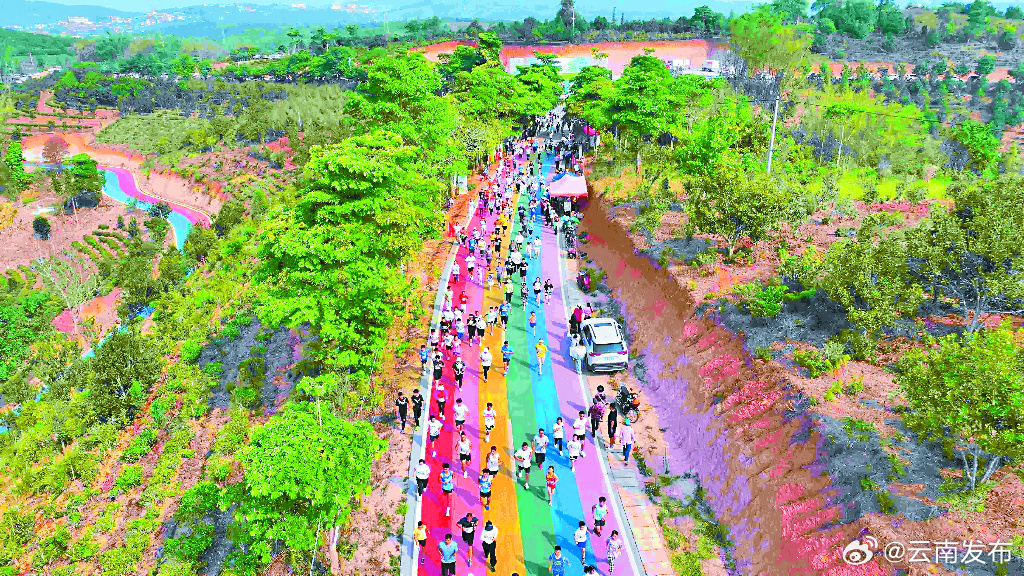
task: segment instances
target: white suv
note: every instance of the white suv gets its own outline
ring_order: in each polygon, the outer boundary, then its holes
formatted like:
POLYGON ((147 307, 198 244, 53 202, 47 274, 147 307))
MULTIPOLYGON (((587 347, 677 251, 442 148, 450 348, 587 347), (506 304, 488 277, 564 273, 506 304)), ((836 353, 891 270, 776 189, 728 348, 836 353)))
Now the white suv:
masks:
POLYGON ((626 370, 628 363, 628 350, 622 330, 618 323, 614 320, 609 318, 592 318, 583 321, 581 325, 581 336, 582 342, 586 349, 585 366, 589 371, 613 371, 626 370))

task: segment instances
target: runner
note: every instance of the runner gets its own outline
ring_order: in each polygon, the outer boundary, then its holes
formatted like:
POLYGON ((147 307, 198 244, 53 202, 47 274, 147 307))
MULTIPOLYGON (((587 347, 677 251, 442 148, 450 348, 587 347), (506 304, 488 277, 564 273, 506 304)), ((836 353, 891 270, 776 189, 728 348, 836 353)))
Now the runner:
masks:
POLYGON ((452 365, 453 371, 458 389, 462 390, 466 364, 462 359, 461 355, 458 355, 452 365))
POLYGON ((468 472, 466 469, 467 464, 471 463, 471 453, 472 447, 471 443, 464 432, 460 432, 460 435, 458 443, 459 456, 461 463, 464 478, 468 478, 468 472))
POLYGON ((563 419, 559 416, 553 426, 553 435, 554 443, 557 447, 559 451, 559 455, 562 456, 563 454, 564 426, 563 419))
POLYGON ((609 509, 606 504, 606 497, 600 496, 597 504, 592 507, 592 511, 594 518, 594 533, 599 536, 601 535, 609 509))
MULTIPOLYGON (((446 331, 443 338, 444 346, 444 351, 445 357, 450 357, 452 353, 452 350, 455 339, 451 331, 446 331)), ((438 373, 439 367, 435 365, 434 369, 436 374, 438 373)))
POLYGON ((507 277, 505 284, 505 302, 511 304, 512 298, 514 291, 514 285, 512 281, 511 277, 507 277))
POLYGON ((544 429, 540 428, 537 435, 533 439, 532 445, 538 470, 543 470, 543 465, 546 458, 546 449, 550 440, 545 434, 544 429))
POLYGON ((454 261, 452 264, 451 274, 452 282, 457 283, 459 282, 460 272, 460 265, 458 261, 454 261))
POLYGON ((485 510, 489 510, 489 506, 491 497, 492 483, 492 477, 486 470, 482 470, 478 480, 481 503, 484 506, 485 510))
MULTIPOLYGON (((465 258, 465 262, 467 270, 467 280, 472 281, 473 276, 476 265, 476 258, 472 252, 465 258)), ((476 244, 476 238, 473 241, 473 246, 470 250, 475 250, 476 244)))
POLYGON ((582 444, 578 437, 574 435, 567 443, 568 456, 570 461, 571 471, 575 471, 575 462, 580 456, 582 452, 582 444))
POLYGON ((458 525, 462 528, 462 540, 466 543, 468 548, 467 553, 467 566, 471 565, 472 551, 472 547, 474 543, 475 535, 475 530, 478 523, 478 519, 474 517, 471 512, 467 512, 466 516, 458 521, 458 525))
POLYGON ((463 403, 462 398, 457 398, 455 405, 453 409, 456 429, 459 433, 463 433, 466 416, 469 411, 469 407, 463 403))
POLYGON ((429 482, 430 468, 426 463, 424 459, 420 459, 415 471, 415 475, 417 487, 418 496, 422 496, 427 487, 429 482))
POLYGON ((574 421, 573 426, 574 437, 579 440, 581 448, 580 456, 585 457, 585 452, 582 450, 585 443, 586 427, 585 411, 580 410, 578 414, 578 418, 574 421))
POLYGON ((424 398, 420 393, 418 387, 412 391, 411 399, 413 414, 414 424, 417 429, 420 427, 420 421, 424 404, 424 398))
POLYGON ((549 506, 553 506, 553 497, 558 479, 553 466, 549 466, 545 478, 549 501, 549 506))
POLYGON ((438 380, 436 390, 435 399, 441 421, 445 421, 445 412, 444 410, 447 399, 447 394, 444 387, 443 382, 439 381, 438 380))
POLYGON ((463 319, 461 317, 456 319, 455 326, 456 333, 457 337, 460 342, 465 339, 466 331, 466 325, 463 319))
POLYGON ((521 286, 521 293, 522 305, 525 311, 527 305, 529 292, 528 286, 526 281, 524 277, 521 286))
MULTIPOLYGON (((438 419, 436 415, 432 415, 428 425, 429 442, 432 448, 435 448, 435 444, 441 432, 442 426, 442 422, 438 419)), ((433 449, 432 454, 433 458, 437 456, 436 449, 433 449)))
POLYGON ((529 318, 529 324, 533 335, 536 336, 536 332, 537 318, 535 311, 531 311, 529 318))
POLYGON ((588 533, 585 521, 579 521, 579 526, 574 535, 574 540, 581 553, 581 561, 584 565, 586 562, 586 548, 588 537, 588 533))
POLYGON ((554 576, 565 576, 565 572, 568 565, 568 558, 563 555, 562 556, 561 547, 556 545, 553 552, 549 557, 549 572, 554 576))
POLYGON ((445 516, 450 516, 451 506, 451 495, 454 490, 454 476, 447 462, 442 465, 442 470, 440 474, 440 481, 444 497, 446 508, 445 516))
POLYGON ((440 337, 436 329, 432 329, 429 336, 428 341, 430 345, 431 350, 435 353, 439 351, 440 337))
POLYGON ((545 298, 545 303, 550 304, 553 293, 554 286, 550 279, 546 279, 543 286, 545 298))
POLYGON ((471 346, 474 342, 476 334, 476 315, 471 313, 468 318, 466 325, 468 341, 471 346))
POLYGON ((496 446, 491 446, 490 451, 486 458, 486 465, 488 474, 493 477, 497 476, 500 470, 500 455, 497 450, 496 446))
POLYGON ((402 433, 404 433, 407 425, 409 401, 404 395, 404 392, 398 390, 396 401, 395 399, 396 409, 396 417, 400 420, 402 433))
MULTIPOLYGON (((524 238, 520 230, 515 236, 514 240, 516 247, 516 251, 522 251, 524 240, 524 238)), ((520 218, 523 219, 523 212, 520 213, 520 218)), ((523 210, 521 206, 520 207, 521 211, 523 210)))
POLYGON ((476 344, 480 344, 485 334, 487 326, 487 322, 482 314, 478 312, 476 319, 476 332, 477 340, 476 344))
POLYGON ((455 576, 455 569, 456 557, 458 550, 458 546, 453 541, 453 535, 449 533, 444 536, 444 541, 438 545, 438 549, 441 555, 441 576, 455 576))
POLYGON ((500 305, 500 317, 503 329, 507 328, 508 323, 509 319, 510 309, 510 305, 509 300, 505 302, 500 305))
POLYGON ((544 364, 548 350, 548 348, 544 343, 543 339, 537 341, 535 348, 538 361, 538 374, 542 374, 544 364))
POLYGON ((614 572, 615 562, 620 555, 624 546, 624 544, 617 530, 613 530, 606 542, 607 552, 608 574, 611 576, 614 572))
POLYGON ((485 442, 489 441, 489 437, 491 432, 495 426, 497 413, 491 402, 487 402, 485 410, 483 412, 485 428, 485 442))
POLYGON ((488 332, 489 334, 493 334, 495 326, 498 320, 498 312, 496 308, 492 306, 488 311, 486 317, 486 324, 489 329, 488 332))
POLYGON ((516 451, 515 456, 517 463, 517 478, 524 477, 524 486, 528 491, 529 487, 528 482, 531 468, 532 452, 527 442, 523 442, 520 450, 516 451))
MULTIPOLYGON (((427 364, 430 358, 430 355, 426 345, 424 343, 419 350, 419 356, 421 363, 421 373, 426 373, 427 369, 427 364)), ((432 335, 435 332, 431 331, 432 335)))
POLYGON ((507 376, 508 371, 511 359, 514 353, 514 352, 508 341, 506 340, 503 345, 501 350, 503 363, 504 367, 504 373, 503 375, 507 376))
POLYGON ((484 555, 488 561, 491 572, 495 572, 497 563, 496 554, 496 539, 498 535, 498 531, 491 521, 487 520, 481 536, 481 542, 484 555))
POLYGON ((422 520, 418 522, 417 526, 414 530, 413 538, 419 545, 419 562, 421 565, 425 563, 425 548, 427 541, 427 529, 422 520))
POLYGON ((493 362, 492 356, 488 348, 484 347, 480 354, 480 360, 484 382, 487 382, 488 378, 488 374, 491 366, 493 362))
POLYGON ((464 313, 465 313, 469 298, 465 291, 466 290, 462 290, 459 297, 459 309, 464 313))

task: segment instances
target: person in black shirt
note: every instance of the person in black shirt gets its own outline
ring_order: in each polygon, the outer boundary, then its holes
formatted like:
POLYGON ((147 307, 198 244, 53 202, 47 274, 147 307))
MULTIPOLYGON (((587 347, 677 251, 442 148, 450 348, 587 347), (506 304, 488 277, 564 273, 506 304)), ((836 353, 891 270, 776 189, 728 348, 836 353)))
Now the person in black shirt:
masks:
POLYGON ((617 424, 618 412, 615 400, 610 401, 607 418, 607 428, 610 445, 615 445, 615 434, 617 430, 617 424))
POLYGON ((468 546, 472 547, 475 537, 475 529, 478 523, 478 519, 474 517, 471 512, 457 522, 462 529, 462 534, 463 540, 468 546))
POLYGON ((466 365, 460 356, 453 362, 452 366, 456 382, 459 389, 461 390, 463 383, 465 369, 466 365))
POLYGON ((443 361, 441 353, 437 352, 439 353, 435 353, 433 361, 433 378, 434 382, 440 381, 442 377, 443 365, 443 361))
POLYGON ((414 425, 418 428, 420 425, 420 420, 424 403, 424 397, 419 392, 418 388, 412 392, 411 398, 413 411, 414 425))
POLYGON ((401 423, 402 431, 404 434, 407 423, 409 402, 402 391, 399 391, 395 402, 396 406, 396 414, 401 423))

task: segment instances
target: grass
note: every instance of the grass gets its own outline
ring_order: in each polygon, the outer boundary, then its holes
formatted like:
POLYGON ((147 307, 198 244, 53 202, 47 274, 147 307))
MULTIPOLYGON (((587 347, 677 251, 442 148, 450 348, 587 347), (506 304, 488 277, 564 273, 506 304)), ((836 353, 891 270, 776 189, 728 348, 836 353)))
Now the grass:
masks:
MULTIPOLYGON (((985 511, 985 503, 989 492, 995 487, 996 483, 990 481, 983 484, 977 485, 976 489, 972 491, 965 491, 957 492, 945 495, 939 498, 940 501, 946 503, 951 509, 966 512, 973 512, 980 513, 985 511)), ((941 491, 947 484, 948 480, 940 488, 941 491)))

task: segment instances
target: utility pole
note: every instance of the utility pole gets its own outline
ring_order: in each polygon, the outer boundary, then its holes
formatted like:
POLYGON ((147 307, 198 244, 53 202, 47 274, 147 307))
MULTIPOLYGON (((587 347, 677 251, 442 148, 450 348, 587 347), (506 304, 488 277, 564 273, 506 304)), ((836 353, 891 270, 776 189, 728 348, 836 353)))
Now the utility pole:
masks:
POLYGON ((781 94, 777 94, 774 105, 773 119, 767 163, 767 173, 771 174, 772 159, 776 133, 776 129, 779 105, 781 94))

